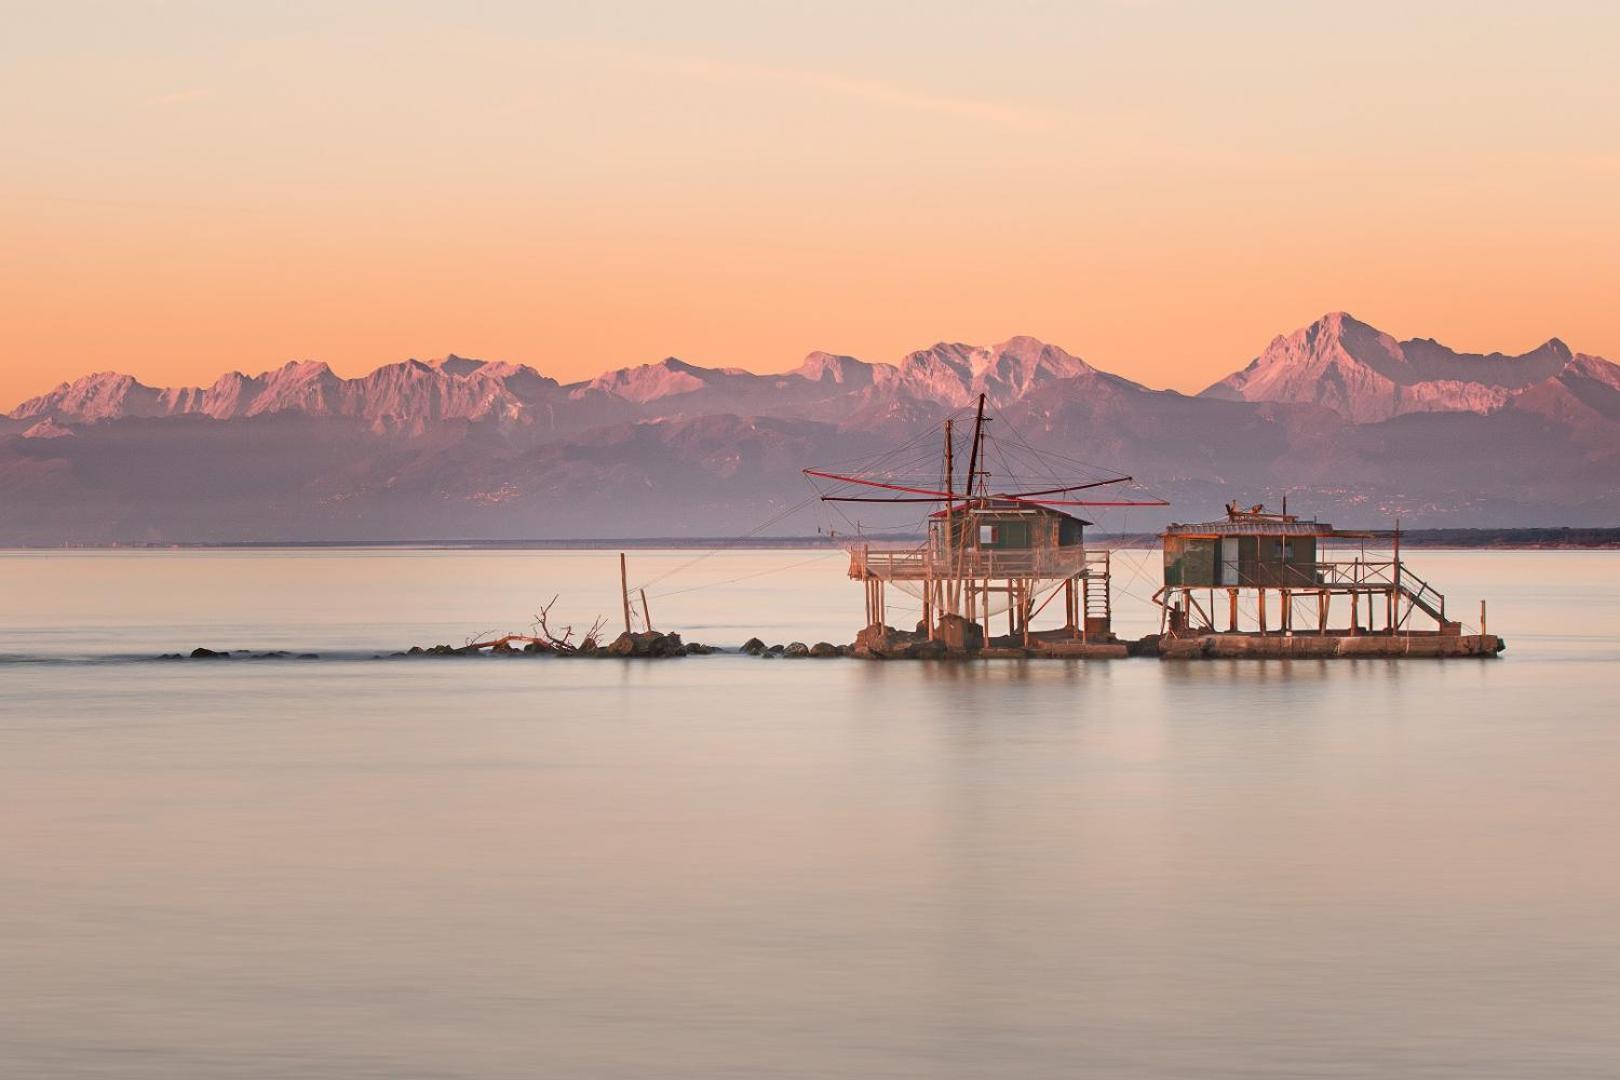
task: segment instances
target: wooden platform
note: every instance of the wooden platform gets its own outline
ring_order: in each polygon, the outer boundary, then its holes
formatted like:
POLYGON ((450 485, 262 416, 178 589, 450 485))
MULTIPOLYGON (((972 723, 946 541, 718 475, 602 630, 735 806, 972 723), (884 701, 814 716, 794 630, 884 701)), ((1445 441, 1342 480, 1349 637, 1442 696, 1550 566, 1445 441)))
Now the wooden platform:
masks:
POLYGON ((1216 633, 1181 637, 1167 635, 1159 640, 1159 655, 1166 659, 1365 658, 1495 658, 1506 646, 1502 638, 1491 634, 1457 635, 1446 634, 1268 635, 1237 633, 1216 633))

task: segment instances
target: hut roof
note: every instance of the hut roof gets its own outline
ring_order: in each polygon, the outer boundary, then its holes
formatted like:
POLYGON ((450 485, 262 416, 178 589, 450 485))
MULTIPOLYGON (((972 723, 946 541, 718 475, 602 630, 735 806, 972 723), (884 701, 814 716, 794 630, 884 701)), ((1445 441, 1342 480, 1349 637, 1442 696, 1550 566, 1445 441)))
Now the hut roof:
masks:
POLYGON ((1330 524, 1311 520, 1300 520, 1291 516, 1285 519, 1278 516, 1224 520, 1201 523, 1173 523, 1164 530, 1163 536, 1230 536, 1253 535, 1303 536, 1334 536, 1343 535, 1330 524))
POLYGON ((933 512, 930 517, 934 519, 943 519, 949 515, 999 513, 1025 514, 1061 518, 1089 526, 1092 522, 1047 506, 1025 500, 991 496, 987 497, 976 497, 933 512))

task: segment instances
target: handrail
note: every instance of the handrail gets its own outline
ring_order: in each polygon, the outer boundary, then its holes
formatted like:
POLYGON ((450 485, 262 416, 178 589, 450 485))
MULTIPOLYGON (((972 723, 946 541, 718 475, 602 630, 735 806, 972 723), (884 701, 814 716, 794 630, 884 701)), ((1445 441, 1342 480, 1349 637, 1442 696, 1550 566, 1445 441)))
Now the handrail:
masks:
POLYGON ((1035 549, 964 549, 949 553, 925 545, 908 549, 873 550, 868 547, 851 548, 850 576, 857 578, 869 576, 888 578, 972 578, 1104 576, 1107 572, 1106 552, 1090 552, 1078 546, 1035 549))

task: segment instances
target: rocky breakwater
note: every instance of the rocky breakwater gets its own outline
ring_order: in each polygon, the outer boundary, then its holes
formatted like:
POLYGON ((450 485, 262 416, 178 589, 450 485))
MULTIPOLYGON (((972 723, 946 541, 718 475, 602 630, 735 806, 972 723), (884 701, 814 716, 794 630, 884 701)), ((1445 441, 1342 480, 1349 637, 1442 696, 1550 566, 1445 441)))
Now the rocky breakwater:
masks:
POLYGON ((622 633, 610 642, 602 643, 590 636, 576 646, 563 639, 551 639, 512 635, 488 641, 476 641, 462 646, 438 645, 429 647, 413 646, 400 656, 500 656, 624 658, 672 658, 715 653, 719 650, 713 646, 695 642, 684 642, 680 634, 644 631, 622 633))
POLYGON ((955 615, 941 616, 932 636, 925 623, 919 622, 911 632, 884 625, 872 625, 860 630, 850 651, 853 656, 870 659, 935 659, 951 657, 962 658, 981 654, 987 648, 983 628, 977 623, 955 615))
POLYGON ((792 642, 785 645, 781 644, 767 645, 759 638, 753 637, 743 644, 740 651, 745 654, 765 659, 781 658, 790 659, 824 659, 852 655, 852 646, 844 645, 834 645, 824 641, 809 645, 802 642, 792 642))

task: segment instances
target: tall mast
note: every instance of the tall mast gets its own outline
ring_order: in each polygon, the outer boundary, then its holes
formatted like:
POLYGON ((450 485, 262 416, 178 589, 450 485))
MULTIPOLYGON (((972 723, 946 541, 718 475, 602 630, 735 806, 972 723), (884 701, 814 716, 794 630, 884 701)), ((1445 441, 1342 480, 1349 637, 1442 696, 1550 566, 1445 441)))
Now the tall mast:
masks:
POLYGON ((955 561, 953 553, 954 537, 954 465, 953 420, 948 417, 944 422, 944 463, 945 485, 944 562, 952 578, 943 584, 944 606, 949 614, 956 615, 957 602, 954 579, 955 561))
POLYGON ((978 398, 973 437, 966 488, 966 496, 971 500, 979 475, 986 395, 982 392, 978 398))

